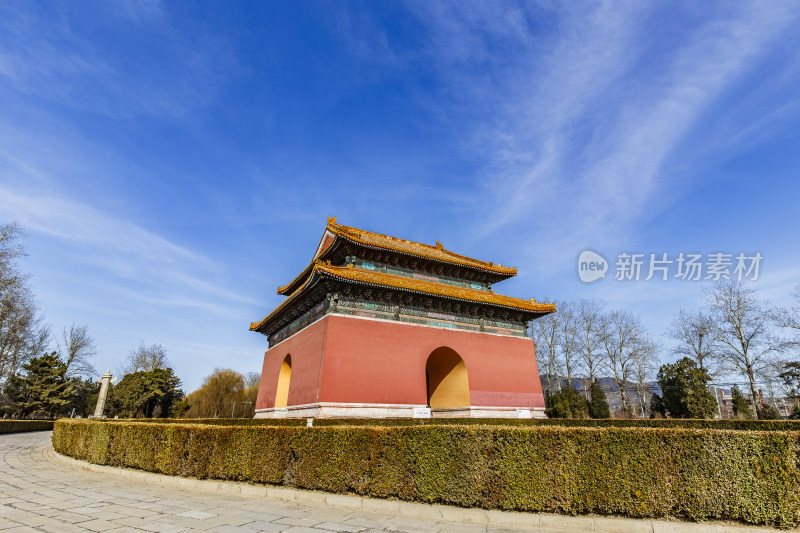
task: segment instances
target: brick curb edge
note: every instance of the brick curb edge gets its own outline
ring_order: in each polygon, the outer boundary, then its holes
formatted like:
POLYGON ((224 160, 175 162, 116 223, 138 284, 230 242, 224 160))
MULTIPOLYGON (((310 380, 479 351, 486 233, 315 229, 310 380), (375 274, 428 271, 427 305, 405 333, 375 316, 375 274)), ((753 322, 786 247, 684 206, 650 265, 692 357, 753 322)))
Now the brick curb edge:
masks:
POLYGON ((497 527, 508 526, 535 529, 542 528, 552 531, 594 531, 608 533, 765 533, 786 530, 709 522, 697 523, 625 518, 612 518, 596 516, 572 516, 543 513, 531 513, 480 509, 372 498, 266 485, 253 485, 245 483, 216 480, 206 480, 153 473, 131 469, 95 464, 75 459, 58 453, 50 446, 45 453, 48 457, 75 468, 119 476, 170 487, 228 494, 239 494, 246 497, 262 497, 280 501, 302 504, 326 505, 336 507, 388 513, 414 518, 451 520, 497 527))

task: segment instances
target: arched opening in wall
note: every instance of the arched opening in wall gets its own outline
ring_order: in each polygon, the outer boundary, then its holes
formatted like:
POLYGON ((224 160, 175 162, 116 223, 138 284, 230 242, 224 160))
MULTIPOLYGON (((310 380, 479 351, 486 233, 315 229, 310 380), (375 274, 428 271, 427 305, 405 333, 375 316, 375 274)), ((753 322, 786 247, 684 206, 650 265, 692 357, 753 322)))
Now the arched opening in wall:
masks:
POLYGON ((279 374, 275 399, 275 407, 278 408, 287 407, 290 381, 291 375, 291 356, 288 354, 282 363, 279 374))
POLYGON ((439 347, 429 355, 426 365, 426 375, 428 404, 432 409, 456 407, 469 407, 470 403, 469 392, 468 371, 464 362, 457 352, 447 347, 439 347))

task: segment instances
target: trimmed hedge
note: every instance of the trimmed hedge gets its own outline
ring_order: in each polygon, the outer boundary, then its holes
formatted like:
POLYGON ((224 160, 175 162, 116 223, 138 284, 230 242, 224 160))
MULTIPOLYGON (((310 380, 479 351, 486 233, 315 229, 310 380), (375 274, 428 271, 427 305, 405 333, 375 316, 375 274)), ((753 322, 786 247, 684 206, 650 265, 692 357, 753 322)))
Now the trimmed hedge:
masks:
POLYGON ((0 434, 39 431, 48 431, 53 429, 55 421, 39 420, 0 420, 0 434))
POLYGON ((800 523, 800 471, 797 454, 800 432, 757 432, 684 429, 472 426, 440 425, 382 427, 356 426, 303 427, 256 425, 223 426, 219 425, 96 421, 65 419, 56 422, 52 445, 60 453, 91 462, 175 475, 276 484, 333 492, 494 509, 553 512, 570 514, 591 513, 637 517, 674 517, 693 520, 718 519, 787 527, 800 523))
MULTIPOLYGON (((342 418, 314 418, 313 426, 336 426, 340 425, 393 427, 398 426, 456 425, 463 426, 479 425, 525 427, 535 426, 592 427, 714 429, 750 431, 800 431, 800 420, 727 420, 705 419, 522 419, 497 418, 493 419, 481 418, 442 418, 412 419, 408 418, 388 419, 368 418, 364 419, 342 418)), ((264 419, 229 419, 215 418, 213 419, 127 419, 117 420, 107 419, 107 421, 133 421, 147 423, 203 424, 232 426, 306 426, 306 418, 264 419)))

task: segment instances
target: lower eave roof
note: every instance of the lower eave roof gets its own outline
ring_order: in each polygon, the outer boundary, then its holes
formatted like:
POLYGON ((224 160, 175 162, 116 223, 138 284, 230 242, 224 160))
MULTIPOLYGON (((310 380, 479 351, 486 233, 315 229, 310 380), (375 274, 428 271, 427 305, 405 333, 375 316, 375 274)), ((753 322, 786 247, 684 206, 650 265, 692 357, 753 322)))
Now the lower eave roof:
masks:
POLYGON ((280 313, 321 278, 329 278, 351 283, 366 285, 382 288, 388 288, 473 303, 482 304, 539 314, 548 314, 556 311, 555 304, 538 303, 534 300, 525 300, 502 295, 493 292, 472 289, 356 268, 351 265, 342 267, 332 266, 316 260, 310 274, 303 285, 298 288, 263 320, 250 324, 250 331, 257 331, 280 313))

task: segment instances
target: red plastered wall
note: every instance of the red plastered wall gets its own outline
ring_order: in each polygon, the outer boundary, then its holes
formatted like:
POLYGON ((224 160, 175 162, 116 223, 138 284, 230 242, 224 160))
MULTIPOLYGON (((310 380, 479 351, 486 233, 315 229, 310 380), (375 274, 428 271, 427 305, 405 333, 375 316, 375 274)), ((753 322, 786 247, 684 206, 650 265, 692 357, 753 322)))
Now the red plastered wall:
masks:
POLYGON ((288 405, 297 405, 317 402, 424 405, 427 401, 425 374, 426 361, 431 352, 442 346, 450 347, 462 357, 467 366, 471 406, 545 407, 532 342, 529 338, 512 337, 428 327, 397 322, 370 320, 337 315, 329 315, 266 352, 257 404, 257 409, 273 407, 280 366, 286 355, 291 353, 292 367, 288 405))

